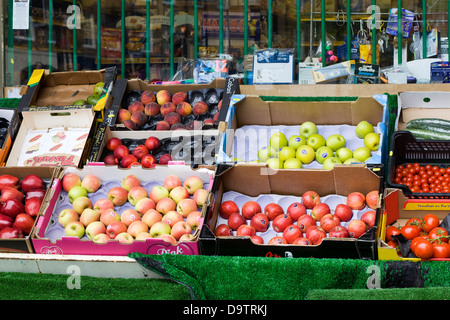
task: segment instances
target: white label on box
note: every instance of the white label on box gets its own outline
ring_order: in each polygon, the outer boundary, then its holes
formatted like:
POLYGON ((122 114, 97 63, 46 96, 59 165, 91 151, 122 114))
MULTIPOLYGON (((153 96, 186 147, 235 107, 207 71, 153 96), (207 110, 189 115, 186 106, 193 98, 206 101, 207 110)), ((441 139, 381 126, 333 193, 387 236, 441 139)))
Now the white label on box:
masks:
POLYGON ((281 63, 277 62, 269 63, 266 62, 262 63, 258 62, 258 59, 254 58, 253 65, 253 84, 289 84, 293 83, 293 55, 289 53, 289 61, 286 63, 281 63))

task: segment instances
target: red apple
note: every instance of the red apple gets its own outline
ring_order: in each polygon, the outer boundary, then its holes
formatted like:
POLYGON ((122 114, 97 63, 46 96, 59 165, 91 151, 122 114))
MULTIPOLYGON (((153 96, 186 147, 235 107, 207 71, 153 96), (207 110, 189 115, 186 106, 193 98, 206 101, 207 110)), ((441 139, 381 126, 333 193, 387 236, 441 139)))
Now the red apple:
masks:
POLYGON ((334 238, 345 238, 349 237, 349 233, 347 229, 343 226, 336 226, 329 231, 329 237, 334 238))
POLYGON ((266 205, 264 209, 264 215, 265 213, 268 217, 270 221, 274 220, 277 216, 283 214, 284 212, 283 208, 279 205, 275 203, 270 203, 266 205))
POLYGON ((227 219, 230 217, 232 213, 240 213, 240 211, 238 207, 234 201, 226 201, 221 204, 219 209, 219 213, 222 218, 227 219))
POLYGON ((293 243, 293 244, 298 245, 311 245, 311 243, 307 238, 302 236, 303 237, 296 238, 293 243))
POLYGON ((254 235, 250 236, 251 241, 255 244, 264 244, 264 241, 262 237, 257 235, 254 235))
POLYGON ((360 219, 366 223, 369 229, 375 225, 376 215, 376 211, 372 210, 371 210, 362 214, 360 219))
POLYGON ((19 238, 23 238, 24 236, 21 230, 17 228, 11 227, 7 227, 1 230, 0 231, 0 239, 6 239, 19 238))
POLYGON ((378 190, 375 190, 368 192, 365 197, 365 200, 368 207, 374 210, 377 209, 378 205, 379 192, 378 190))
POLYGON ((157 162, 157 161, 156 157, 151 154, 145 154, 141 159, 141 163, 142 167, 147 168, 152 168, 156 166, 157 162))
POLYGON ((302 237, 303 233, 302 232, 298 226, 294 224, 291 224, 285 228, 283 232, 283 236, 289 244, 292 244, 297 238, 302 237))
POLYGON ((334 215, 330 213, 325 215, 320 219, 320 227, 323 229, 328 233, 332 229, 335 227, 340 225, 340 221, 339 218, 334 215))
POLYGON ((306 231, 306 238, 310 240, 313 245, 317 245, 321 243, 323 238, 327 237, 326 236, 326 232, 320 227, 313 225, 315 226, 310 226, 306 231))
POLYGON ((16 189, 19 189, 20 187, 20 180, 18 177, 6 174, 2 175, 0 175, 0 190, 4 188, 5 187, 12 187, 16 189))
POLYGON ((14 199, 18 201, 22 202, 24 198, 24 194, 22 192, 15 188, 11 187, 3 187, 5 188, 1 189, 1 193, 0 202, 3 203, 7 200, 10 199, 14 199))
POLYGON ((172 157, 170 153, 166 153, 162 155, 161 155, 158 161, 158 164, 163 165, 167 165, 171 160, 172 162, 172 157))
POLYGON ((318 203, 318 204, 314 206, 311 212, 311 216, 317 221, 320 221, 322 217, 328 214, 330 214, 330 207, 325 203, 318 203))
POLYGON ((130 152, 127 146, 123 145, 118 145, 114 150, 114 155, 120 162, 126 155, 130 154, 130 152))
POLYGON ((136 163, 139 161, 133 154, 127 154, 122 158, 120 162, 120 166, 123 168, 128 168, 131 164, 136 163))
POLYGON ((149 151, 155 151, 159 149, 161 145, 161 142, 159 138, 152 136, 148 138, 147 138, 144 144, 145 144, 149 151))
POLYGON ((7 199, 2 205, 0 209, 0 213, 8 216, 14 219, 15 219, 18 214, 21 213, 25 213, 25 208, 23 203, 14 199, 7 199))
POLYGON ((320 203, 320 197, 317 192, 313 191, 306 191, 302 196, 302 202, 308 210, 309 209, 313 209, 313 208, 316 204, 320 203))
POLYGON ((67 173, 63 176, 62 181, 62 186, 65 192, 66 190, 67 194, 74 186, 81 186, 81 180, 79 176, 77 174, 73 173, 67 173))
POLYGON ((251 236, 256 235, 256 231, 252 226, 245 224, 243 224, 239 226, 236 231, 236 236, 251 236))
POLYGON ((262 213, 260 205, 257 202, 253 201, 248 201, 243 205, 242 210, 242 214, 245 219, 249 220, 257 213, 262 213))
POLYGON ((316 225, 316 221, 314 218, 307 214, 308 215, 302 215, 297 221, 297 225, 304 234, 310 226, 316 225))
POLYGON ((111 239, 115 239, 117 236, 119 234, 127 231, 127 227, 123 222, 119 221, 112 221, 106 228, 106 233, 111 239))
POLYGON ((122 139, 120 139, 116 137, 112 137, 108 139, 106 143, 106 148, 110 151, 114 151, 117 146, 123 144, 121 140, 122 139))
POLYGON ((103 161, 105 164, 106 165, 118 165, 119 163, 119 161, 117 157, 112 154, 110 154, 104 157, 103 161))
POLYGON ((216 237, 223 236, 231 236, 232 234, 232 229, 226 224, 221 224, 217 226, 214 232, 216 237))
POLYGON ((366 205, 365 200, 365 195, 360 192, 351 192, 347 197, 347 205, 348 205, 354 210, 360 210, 364 209, 365 205, 366 205))
POLYGON ((9 216, 2 214, 0 214, 0 230, 1 230, 6 227, 12 227, 12 225, 14 221, 14 219, 9 216))
POLYGON ((40 208, 42 203, 42 199, 37 197, 33 198, 32 198, 26 201, 24 206, 25 212, 26 213, 33 217, 34 217, 38 216, 40 208))
POLYGON ((252 226, 258 232, 263 232, 267 231, 270 222, 268 216, 263 213, 257 213, 251 218, 250 222, 250 226, 252 226))
POLYGON ((35 197, 39 198, 43 200, 45 196, 46 192, 46 190, 44 189, 37 189, 30 191, 25 195, 25 199, 24 200, 26 201, 31 198, 35 197))
POLYGON ((144 145, 139 145, 133 149, 132 153, 137 159, 141 159, 144 155, 149 154, 149 152, 148 148, 144 145))
POLYGON ((357 219, 353 219, 355 220, 350 221, 347 227, 349 234, 350 237, 353 238, 358 238, 366 232, 367 228, 367 226, 365 222, 361 220, 357 219))
POLYGON ((30 234, 35 221, 29 214, 23 213, 19 213, 21 214, 18 214, 12 226, 13 228, 17 228, 21 230, 24 235, 28 235, 30 234))
POLYGON ((228 220, 228 224, 232 230, 236 231, 238 228, 240 226, 246 223, 246 221, 244 217, 239 213, 233 213, 229 216, 228 220))
POLYGON ((21 188, 24 193, 26 193, 32 190, 39 189, 43 189, 45 188, 45 184, 44 180, 40 177, 34 174, 32 174, 25 176, 22 180, 21 184, 21 188))
POLYGON ((291 217, 287 214, 280 214, 273 219, 272 224, 273 229, 277 232, 283 232, 285 229, 287 227, 293 223, 293 221, 291 217))
POLYGON ((305 214, 307 213, 307 209, 306 208, 302 203, 298 202, 295 202, 291 204, 286 211, 286 213, 290 215, 292 219, 292 220, 297 221, 300 216, 305 214))
POLYGON ((340 221, 347 222, 351 220, 353 216, 353 212, 351 207, 346 204, 339 204, 335 207, 334 214, 334 215, 340 219, 340 221))
POLYGON ((287 244, 286 238, 285 240, 282 236, 276 236, 272 238, 268 241, 269 246, 270 245, 274 245, 287 244))

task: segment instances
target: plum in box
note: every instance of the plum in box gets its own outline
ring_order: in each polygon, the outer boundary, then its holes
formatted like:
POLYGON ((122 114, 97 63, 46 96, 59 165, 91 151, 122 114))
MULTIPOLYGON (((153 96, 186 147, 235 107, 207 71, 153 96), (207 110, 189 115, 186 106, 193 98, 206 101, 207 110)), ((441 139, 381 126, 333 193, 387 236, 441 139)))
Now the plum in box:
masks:
MULTIPOLYGON (((379 214, 382 198, 382 165, 369 168, 365 165, 339 165, 330 170, 272 170, 262 165, 238 164, 231 166, 219 164, 212 190, 213 198, 207 212, 206 219, 200 235, 201 253, 207 255, 227 255, 331 258, 376 259, 377 251, 376 234, 377 236, 379 214), (334 238, 327 236, 320 244, 314 245, 276 244, 268 244, 269 240, 277 236, 282 236, 282 232, 274 232, 272 220, 267 231, 255 233, 263 238, 264 244, 253 243, 249 236, 237 236, 235 230, 231 236, 216 236, 215 231, 218 225, 228 223, 219 214, 220 204, 227 200, 232 200, 238 205, 240 212, 244 203, 250 200, 256 201, 261 206, 262 212, 268 203, 276 203, 282 207, 285 213, 292 202, 302 202, 302 195, 309 190, 316 191, 324 202, 330 206, 332 212, 338 203, 344 203, 347 196, 353 192, 360 192, 366 195, 369 191, 378 190, 378 198, 376 208, 376 217, 374 225, 358 238, 334 238)), ((367 206, 361 210, 353 210, 352 220, 361 218, 363 213, 371 210, 367 206)), ((311 216, 311 209, 307 209, 307 214, 311 216)), ((339 225, 347 226, 342 220, 339 225)), ((251 224, 247 219, 246 224, 251 224)))
MULTIPOLYGON (((68 167, 63 170, 55 182, 55 187, 50 199, 39 220, 32 238, 34 248, 37 253, 46 254, 73 254, 96 255, 112 255, 121 256, 133 252, 138 252, 146 254, 156 254, 169 253, 194 255, 199 253, 198 238, 204 219, 200 219, 199 229, 192 231, 192 241, 178 242, 175 246, 161 239, 151 238, 143 240, 135 240, 130 244, 119 243, 119 241, 111 239, 105 244, 95 243, 84 234, 82 238, 65 235, 64 229, 58 221, 58 216, 61 210, 72 207, 67 194, 62 188, 62 177, 69 172, 75 173, 82 179, 89 174, 97 176, 102 182, 100 189, 94 193, 88 193, 88 197, 93 205, 98 199, 106 198, 109 190, 114 187, 121 185, 122 179, 131 174, 139 178, 149 194, 152 187, 158 185, 163 185, 166 175, 176 175, 183 181, 190 176, 198 176, 203 182, 203 187, 208 190, 212 184, 215 171, 204 168, 194 170, 188 166, 174 165, 172 166, 158 166, 152 169, 146 169, 135 167, 128 169, 121 169, 111 166, 86 166, 82 169, 68 167)), ((122 214, 124 210, 133 208, 132 204, 128 201, 121 206, 115 206, 116 213, 122 214)), ((203 206, 201 218, 204 218, 204 211, 207 206, 203 206)))

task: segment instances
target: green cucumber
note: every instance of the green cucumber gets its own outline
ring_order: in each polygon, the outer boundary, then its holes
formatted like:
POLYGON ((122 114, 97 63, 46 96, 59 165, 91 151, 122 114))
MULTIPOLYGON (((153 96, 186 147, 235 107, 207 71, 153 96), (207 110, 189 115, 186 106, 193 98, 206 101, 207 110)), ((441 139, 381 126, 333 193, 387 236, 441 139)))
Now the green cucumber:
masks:
POLYGON ((437 118, 420 118, 411 120, 406 124, 406 128, 410 129, 414 129, 431 130, 434 128, 441 128, 446 129, 450 132, 450 121, 448 120, 441 119, 437 118))
POLYGON ((423 139, 428 140, 450 140, 450 133, 449 131, 445 132, 442 132, 434 130, 412 129, 405 129, 411 132, 415 138, 423 139))

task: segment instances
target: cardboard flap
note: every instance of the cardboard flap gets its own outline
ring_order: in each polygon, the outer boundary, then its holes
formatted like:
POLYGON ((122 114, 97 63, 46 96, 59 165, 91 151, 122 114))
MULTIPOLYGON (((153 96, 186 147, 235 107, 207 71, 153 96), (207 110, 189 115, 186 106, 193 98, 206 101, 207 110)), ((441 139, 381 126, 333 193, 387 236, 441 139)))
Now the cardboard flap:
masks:
POLYGON ((105 74, 105 69, 97 71, 79 71, 75 72, 71 71, 64 72, 57 72, 47 75, 42 79, 41 84, 47 87, 52 87, 62 85, 74 86, 90 84, 88 85, 94 85, 99 82, 103 82, 105 74))
POLYGON ((357 191, 363 193, 364 195, 371 191, 375 190, 379 190, 381 186, 381 180, 379 176, 371 170, 364 164, 356 165, 337 165, 333 168, 335 185, 336 185, 336 193, 338 194, 347 196, 349 193, 357 191), (363 185, 360 181, 364 181, 363 185), (359 179, 355 179, 356 176, 359 179))
POLYGON ((92 108, 83 108, 79 109, 54 110, 40 111, 37 112, 33 111, 26 111, 22 112, 23 122, 27 123, 27 128, 38 129, 42 129, 55 127, 60 126, 76 128, 77 127, 91 127, 94 117, 94 112, 92 108))

